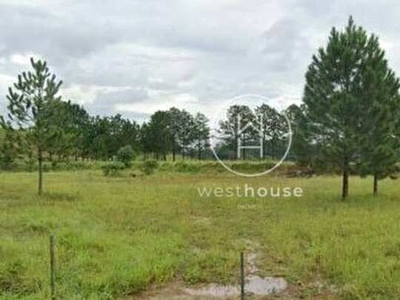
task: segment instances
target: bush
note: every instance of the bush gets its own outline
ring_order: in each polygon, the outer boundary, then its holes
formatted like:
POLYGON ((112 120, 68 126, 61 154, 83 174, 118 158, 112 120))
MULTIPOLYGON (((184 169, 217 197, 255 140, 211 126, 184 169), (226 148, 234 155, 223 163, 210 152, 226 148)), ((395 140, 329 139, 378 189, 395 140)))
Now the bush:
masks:
POLYGON ((141 171, 147 175, 154 173, 154 170, 158 168, 158 161, 156 160, 145 160, 141 166, 141 171))
POLYGON ((183 161, 179 161, 175 163, 175 167, 176 171, 181 172, 195 173, 199 172, 201 168, 199 164, 188 162, 183 161))
POLYGON ((114 176, 118 175, 119 172, 125 169, 125 165, 123 163, 114 161, 107 164, 102 167, 103 173, 106 176, 114 176))
POLYGON ((116 160, 119 162, 123 163, 127 168, 130 167, 131 167, 132 161, 133 161, 135 157, 135 153, 130 144, 119 149, 116 156, 116 160))
POLYGON ((31 157, 26 157, 24 161, 25 167, 25 171, 30 172, 36 171, 37 169, 37 160, 35 158, 31 157))
POLYGON ((15 158, 11 155, 7 154, 9 153, 4 153, 0 152, 0 169, 7 170, 11 170, 14 168, 15 164, 15 158))
POLYGON ((60 162, 58 161, 55 161, 51 162, 51 170, 54 171, 69 171, 88 170, 92 170, 99 169, 103 167, 104 162, 96 161, 64 161, 60 162))

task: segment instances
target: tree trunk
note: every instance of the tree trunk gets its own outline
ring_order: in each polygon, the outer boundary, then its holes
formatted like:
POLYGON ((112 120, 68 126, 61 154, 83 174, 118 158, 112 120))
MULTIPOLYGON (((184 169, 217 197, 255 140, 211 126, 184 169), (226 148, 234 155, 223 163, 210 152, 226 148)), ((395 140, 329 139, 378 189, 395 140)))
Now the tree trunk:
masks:
POLYGON ((234 144, 234 160, 237 160, 238 156, 238 142, 239 144, 238 140, 239 138, 236 133, 234 139, 235 139, 234 144))
POLYGON ((244 146, 243 151, 243 159, 245 162, 246 158, 246 147, 245 149, 246 145, 246 136, 244 132, 243 137, 243 148, 244 146))
POLYGON ((342 187, 342 200, 345 200, 348 196, 349 178, 349 168, 347 160, 345 160, 343 167, 342 187))
POLYGON ((201 160, 201 146, 199 142, 198 144, 198 154, 197 152, 198 156, 198 160, 201 160))
POLYGON ((174 148, 172 152, 173 162, 175 162, 176 158, 176 153, 174 148))
POLYGON ((265 133, 263 130, 263 138, 261 147, 262 147, 263 154, 262 159, 265 159, 266 157, 266 148, 265 137, 265 133))
POLYGON ((38 170, 39 174, 38 185, 38 192, 39 196, 42 195, 43 191, 43 154, 41 149, 39 149, 38 152, 38 170))
POLYGON ((376 174, 374 174, 373 183, 373 195, 376 196, 377 196, 378 192, 378 175, 376 174))
POLYGON ((271 152, 271 159, 273 160, 275 157, 275 152, 274 154, 275 150, 275 144, 273 140, 271 140, 270 150, 271 152))

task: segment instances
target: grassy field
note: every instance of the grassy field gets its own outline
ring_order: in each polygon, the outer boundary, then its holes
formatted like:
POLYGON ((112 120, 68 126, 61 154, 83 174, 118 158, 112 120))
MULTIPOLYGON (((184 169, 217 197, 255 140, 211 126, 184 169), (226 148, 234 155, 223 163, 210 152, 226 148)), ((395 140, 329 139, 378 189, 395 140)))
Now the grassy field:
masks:
POLYGON ((113 299, 126 296, 137 297, 142 290, 177 283, 184 285, 196 285, 202 283, 218 283, 225 284, 237 282, 239 251, 260 253, 257 264, 261 276, 283 276, 288 280, 293 297, 328 299, 400 299, 400 188, 398 182, 387 180, 381 183, 381 195, 376 198, 370 197, 371 179, 351 178, 351 198, 345 203, 339 200, 340 177, 321 177, 309 179, 292 179, 277 177, 264 177, 251 179, 235 177, 226 174, 189 174, 160 172, 149 176, 106 178, 98 170, 87 171, 47 173, 45 179, 46 194, 41 198, 36 197, 36 173, 0 173, 0 299, 46 299, 49 295, 48 239, 50 233, 54 233, 57 241, 57 288, 59 299, 113 299), (232 187, 246 183, 253 187, 300 186, 304 191, 303 198, 200 198, 197 187, 232 187))

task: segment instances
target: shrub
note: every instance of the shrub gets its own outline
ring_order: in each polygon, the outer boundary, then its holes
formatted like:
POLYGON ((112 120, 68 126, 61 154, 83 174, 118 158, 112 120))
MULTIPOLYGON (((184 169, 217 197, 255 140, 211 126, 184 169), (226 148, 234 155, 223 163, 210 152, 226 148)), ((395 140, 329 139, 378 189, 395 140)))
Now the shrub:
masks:
POLYGON ((175 167, 176 171, 180 172, 195 173, 199 172, 201 168, 199 164, 182 161, 179 161, 175 163, 175 167))
POLYGON ((35 158, 31 157, 26 157, 24 161, 25 167, 25 171, 29 172, 33 172, 33 171, 37 170, 37 160, 35 158))
POLYGON ((119 149, 116 156, 116 160, 119 162, 123 163, 127 168, 130 167, 131 167, 132 159, 133 161, 135 157, 135 153, 130 144, 119 149))
POLYGON ((0 152, 0 169, 4 170, 8 170, 9 171, 14 169, 15 167, 15 160, 14 156, 10 155, 8 154, 10 153, 4 153, 0 152))
POLYGON ((141 171, 147 175, 154 173, 154 170, 158 168, 158 161, 156 160, 145 160, 141 166, 141 171))
POLYGON ((114 176, 118 175, 119 172, 125 169, 125 165, 124 164, 120 162, 115 161, 107 164, 102 167, 103 173, 106 176, 114 176))

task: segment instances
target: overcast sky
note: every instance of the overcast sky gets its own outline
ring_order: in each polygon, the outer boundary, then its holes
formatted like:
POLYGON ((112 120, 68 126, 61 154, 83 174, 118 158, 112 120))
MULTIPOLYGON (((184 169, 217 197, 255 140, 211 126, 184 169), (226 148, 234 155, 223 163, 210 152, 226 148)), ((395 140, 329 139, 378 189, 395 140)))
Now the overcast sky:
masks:
POLYGON ((209 113, 217 109, 222 101, 241 94, 260 94, 284 105, 301 102, 305 71, 317 49, 325 44, 332 26, 342 27, 346 25, 349 15, 353 15, 356 23, 379 36, 394 70, 400 73, 400 2, 396 0, 381 1, 313 0, 163 0, 64 1, 50 0, 12 0, 0 2, 0 113, 5 111, 7 87, 15 80, 18 73, 29 68, 29 56, 47 59, 50 68, 64 81, 62 89, 63 96, 83 105, 92 114, 109 115, 119 113, 132 119, 142 120, 157 109, 167 109, 172 106, 209 113))

